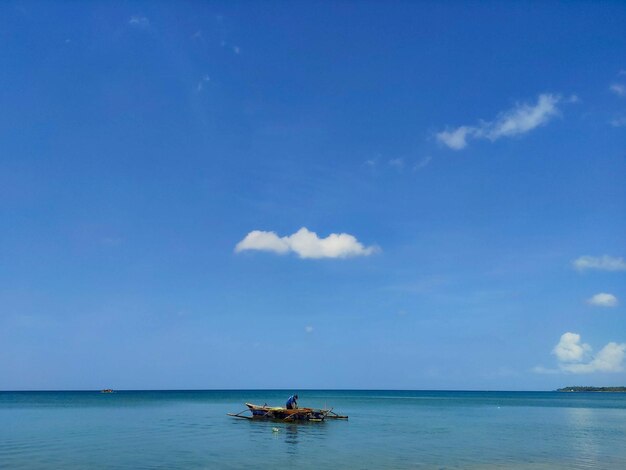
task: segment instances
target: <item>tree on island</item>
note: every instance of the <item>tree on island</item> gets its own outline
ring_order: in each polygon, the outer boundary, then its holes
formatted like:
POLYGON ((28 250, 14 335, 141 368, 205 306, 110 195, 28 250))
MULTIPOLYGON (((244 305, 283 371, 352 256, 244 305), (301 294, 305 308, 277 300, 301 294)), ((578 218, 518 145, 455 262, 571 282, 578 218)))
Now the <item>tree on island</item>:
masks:
POLYGON ((603 387, 585 386, 570 386, 562 388, 556 390, 559 392, 626 392, 626 387, 624 386, 603 387))

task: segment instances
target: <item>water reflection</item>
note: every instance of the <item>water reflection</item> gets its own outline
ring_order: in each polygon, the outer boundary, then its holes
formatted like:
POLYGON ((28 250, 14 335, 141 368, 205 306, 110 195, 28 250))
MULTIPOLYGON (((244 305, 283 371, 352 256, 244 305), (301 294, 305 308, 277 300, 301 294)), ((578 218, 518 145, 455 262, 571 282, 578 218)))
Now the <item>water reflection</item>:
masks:
POLYGON ((285 437, 285 443, 288 445, 287 450, 288 453, 293 454, 297 453, 297 445, 299 441, 298 436, 298 424, 291 423, 284 425, 285 437))
POLYGON ((333 423, 318 422, 314 423, 290 423, 271 421, 242 421, 233 422, 239 427, 248 427, 248 438, 250 443, 258 443, 267 442, 267 438, 284 447, 283 451, 289 454, 295 455, 299 452, 299 448, 306 447, 313 441, 321 442, 328 438, 333 423))
POLYGON ((596 417, 593 409, 586 408, 571 408, 566 410, 567 419, 570 425, 571 435, 569 436, 571 440, 572 453, 575 457, 577 463, 582 468, 593 467, 595 462, 599 462, 600 452, 597 440, 597 433, 594 432, 596 417))

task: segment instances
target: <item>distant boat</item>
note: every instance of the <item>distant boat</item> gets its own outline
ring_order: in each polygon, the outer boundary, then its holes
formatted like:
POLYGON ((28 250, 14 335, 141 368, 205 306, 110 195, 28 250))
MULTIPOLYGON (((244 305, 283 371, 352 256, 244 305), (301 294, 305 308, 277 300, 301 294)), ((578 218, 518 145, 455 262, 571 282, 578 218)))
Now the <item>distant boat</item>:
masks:
POLYGON ((104 389, 99 392, 101 393, 113 393, 115 392, 111 389, 104 389))
POLYGON ((327 419, 348 419, 348 416, 339 415, 330 409, 321 409, 305 408, 289 409, 281 407, 273 407, 266 405, 257 405, 246 403, 248 409, 236 414, 228 413, 229 416, 253 420, 254 419, 265 419, 283 421, 289 422, 294 421, 309 421, 318 422, 327 419), (251 412, 251 416, 245 415, 246 412, 251 412))

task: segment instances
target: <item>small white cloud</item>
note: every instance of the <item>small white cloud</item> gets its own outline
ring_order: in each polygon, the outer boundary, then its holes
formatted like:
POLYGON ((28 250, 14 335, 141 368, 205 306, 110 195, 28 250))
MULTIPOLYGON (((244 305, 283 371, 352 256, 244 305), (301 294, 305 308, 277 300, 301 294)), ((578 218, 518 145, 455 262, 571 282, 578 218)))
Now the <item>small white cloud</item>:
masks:
POLYGON ((142 16, 136 15, 131 17, 128 23, 133 27, 142 28, 144 29, 149 27, 150 26, 150 22, 148 18, 144 16, 142 16))
POLYGON ((626 263, 623 258, 612 257, 607 255, 597 257, 591 256, 582 256, 573 261, 572 264, 574 268, 580 271, 591 269, 607 271, 622 271, 626 270, 626 263))
POLYGON ((273 252, 279 254, 285 254, 289 252, 294 252, 301 258, 344 258, 360 256, 368 256, 380 250, 375 246, 364 247, 353 235, 343 233, 337 234, 333 233, 325 238, 319 238, 315 232, 311 232, 304 227, 292 235, 280 237, 274 232, 261 231, 257 230, 251 232, 235 246, 236 253, 248 250, 256 250, 273 252))
POLYGON ((591 305, 605 307, 614 307, 618 305, 618 301, 617 297, 612 294, 608 293, 598 293, 586 301, 591 305))
POLYGON ((552 351, 560 362, 577 362, 583 360, 585 354, 591 352, 591 347, 587 344, 581 344, 580 340, 581 338, 579 334, 568 332, 562 335, 559 342, 552 351))
POLYGON ((240 47, 236 46, 233 46, 232 49, 235 54, 239 55, 241 52, 241 51, 240 47))
POLYGON ((313 326, 308 325, 308 326, 305 327, 305 332, 308 333, 312 333, 314 330, 313 326))
POLYGON ((609 89, 615 94, 621 97, 626 96, 626 86, 622 84, 616 83, 610 85, 609 89))
POLYGON ((540 126, 544 125, 555 116, 559 114, 558 104, 561 100, 560 96, 546 93, 539 95, 537 103, 533 105, 522 103, 505 112, 501 113, 492 121, 482 121, 476 126, 461 126, 455 129, 439 132, 436 136, 438 140, 450 148, 456 150, 460 150, 467 146, 467 140, 470 138, 494 141, 504 137, 511 137, 524 134, 540 126))
POLYGON ((476 132, 476 128, 467 126, 462 126, 450 131, 446 130, 438 133, 436 136, 438 140, 450 148, 455 150, 459 150, 464 148, 467 144, 467 139, 468 135, 472 135, 476 132))
POLYGON ((591 346, 581 342, 581 338, 579 334, 568 332, 561 336, 559 343, 555 346, 552 352, 557 358, 558 364, 558 369, 552 369, 541 366, 537 366, 531 370, 537 373, 564 373, 585 374, 597 372, 621 372, 623 368, 624 357, 626 353, 626 343, 619 344, 614 342, 610 342, 603 347, 596 355, 593 355, 591 346))

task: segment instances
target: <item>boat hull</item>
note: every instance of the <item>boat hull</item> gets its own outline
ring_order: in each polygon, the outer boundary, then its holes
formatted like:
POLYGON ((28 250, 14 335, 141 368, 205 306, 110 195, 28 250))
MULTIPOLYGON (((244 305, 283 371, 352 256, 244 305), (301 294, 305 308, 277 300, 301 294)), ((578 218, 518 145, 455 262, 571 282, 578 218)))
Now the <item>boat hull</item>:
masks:
POLYGON ((237 418, 252 420, 271 420, 287 422, 302 422, 306 421, 319 422, 323 421, 328 418, 331 419, 348 419, 348 416, 342 416, 332 411, 332 409, 321 409, 305 408, 289 409, 281 407, 273 407, 266 405, 258 405, 246 403, 248 409, 236 414, 232 413, 228 413, 228 415, 237 418), (245 415, 246 412, 250 412, 251 416, 245 415))
POLYGON ((253 419, 271 419, 287 421, 291 420, 304 421, 323 421, 327 414, 327 410, 322 410, 307 408, 290 409, 279 407, 271 407, 264 405, 263 406, 246 403, 246 405, 252 414, 253 419))

